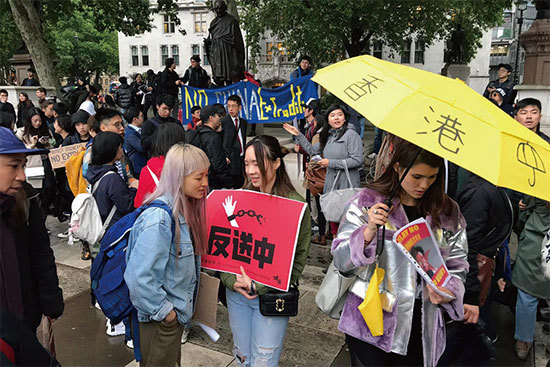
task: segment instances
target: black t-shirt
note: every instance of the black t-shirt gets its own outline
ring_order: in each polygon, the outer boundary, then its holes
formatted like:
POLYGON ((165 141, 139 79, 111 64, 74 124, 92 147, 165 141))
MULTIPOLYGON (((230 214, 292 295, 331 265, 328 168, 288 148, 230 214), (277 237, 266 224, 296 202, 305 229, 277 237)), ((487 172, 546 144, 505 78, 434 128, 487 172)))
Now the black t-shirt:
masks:
POLYGON ((406 213, 409 222, 411 222, 422 217, 417 207, 415 206, 410 206, 402 204, 403 207, 406 213))

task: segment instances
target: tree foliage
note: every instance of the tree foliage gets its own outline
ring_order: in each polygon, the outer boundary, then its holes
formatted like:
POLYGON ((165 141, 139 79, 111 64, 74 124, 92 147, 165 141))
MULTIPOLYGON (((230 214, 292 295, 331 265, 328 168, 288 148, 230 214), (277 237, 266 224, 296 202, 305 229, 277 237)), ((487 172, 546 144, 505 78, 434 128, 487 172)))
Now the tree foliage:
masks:
POLYGON ((0 33, 2 36, 2 40, 0 43, 0 85, 3 85, 7 84, 7 80, 10 72, 10 65, 8 60, 12 57, 21 44, 21 38, 17 28, 12 18, 7 2, 3 1, 0 4, 0 33))
POLYGON ((473 58, 484 30, 488 29, 502 22, 503 10, 511 6, 512 0, 317 0, 238 0, 242 10, 241 20, 247 33, 247 41, 251 48, 251 56, 257 56, 261 50, 260 44, 264 30, 270 29, 277 38, 285 43, 288 50, 293 54, 304 53, 310 55, 317 64, 331 63, 346 57, 351 57, 369 53, 371 41, 378 40, 395 50, 401 49, 404 40, 411 39, 428 46, 438 39, 447 39, 459 23, 465 31, 464 55, 467 63, 473 58))

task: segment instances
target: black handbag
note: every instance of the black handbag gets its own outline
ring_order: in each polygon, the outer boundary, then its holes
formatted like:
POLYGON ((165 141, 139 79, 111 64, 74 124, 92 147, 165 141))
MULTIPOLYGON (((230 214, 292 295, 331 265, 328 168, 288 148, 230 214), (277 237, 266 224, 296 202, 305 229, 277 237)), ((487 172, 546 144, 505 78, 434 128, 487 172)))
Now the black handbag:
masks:
POLYGON ((300 293, 297 285, 291 284, 289 288, 288 292, 276 291, 272 291, 259 296, 260 313, 264 316, 296 316, 298 312, 298 301, 300 293))

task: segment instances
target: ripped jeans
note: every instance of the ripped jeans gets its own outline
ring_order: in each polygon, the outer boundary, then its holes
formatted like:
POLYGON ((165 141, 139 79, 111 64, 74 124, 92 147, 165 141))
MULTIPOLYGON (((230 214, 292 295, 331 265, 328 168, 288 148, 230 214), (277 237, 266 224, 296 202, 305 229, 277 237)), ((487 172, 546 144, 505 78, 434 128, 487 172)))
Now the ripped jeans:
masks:
POLYGON ((262 315, 259 310, 259 298, 248 300, 242 295, 226 288, 227 305, 231 330, 233 335, 234 349, 234 353, 237 361, 240 366, 267 367, 278 366, 289 317, 266 317, 262 315))

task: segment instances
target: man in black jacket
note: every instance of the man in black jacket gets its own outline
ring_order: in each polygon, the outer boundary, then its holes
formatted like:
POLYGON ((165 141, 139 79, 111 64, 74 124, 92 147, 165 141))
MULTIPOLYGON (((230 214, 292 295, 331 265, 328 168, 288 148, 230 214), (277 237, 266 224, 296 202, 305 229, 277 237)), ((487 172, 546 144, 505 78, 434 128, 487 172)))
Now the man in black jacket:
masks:
POLYGON ((193 55, 190 59, 191 66, 187 69, 182 79, 182 83, 186 83, 190 86, 198 88, 208 88, 210 78, 205 70, 200 66, 201 58, 197 55, 193 55))
POLYGON ((240 97, 236 95, 228 97, 227 105, 228 115, 222 118, 223 149, 230 162, 230 174, 232 183, 231 188, 240 189, 244 183, 243 161, 244 153, 244 148, 246 144, 247 121, 239 116, 242 109, 242 102, 240 97))
MULTIPOLYGON (((167 94, 172 96, 175 100, 177 105, 179 91, 179 87, 182 83, 181 79, 175 70, 176 68, 176 64, 174 58, 168 58, 165 62, 165 69, 161 72, 160 81, 160 89, 162 94, 167 94)), ((172 116, 177 119, 178 113, 178 108, 175 108, 172 112, 172 116)))
POLYGON ((169 123, 174 123, 181 124, 179 121, 171 116, 172 111, 174 107, 175 101, 173 96, 164 94, 157 97, 156 104, 158 114, 148 119, 143 125, 141 133, 141 145, 148 153, 151 158, 152 145, 154 138, 154 134, 160 124, 169 123))
POLYGON ((127 109, 134 105, 134 93, 132 88, 127 82, 127 78, 123 76, 119 78, 120 84, 119 88, 115 91, 115 103, 121 108, 121 112, 123 116, 127 109))
POLYGON ((490 287, 487 293, 483 295, 479 274, 484 273, 491 285, 491 279, 495 267, 494 260, 501 246, 511 233, 513 221, 513 210, 511 202, 503 189, 494 185, 480 177, 470 173, 470 177, 460 190, 458 197, 461 212, 467 223, 468 256, 469 270, 465 283, 464 306, 464 323, 451 323, 447 329, 447 347, 440 361, 440 365, 453 365, 458 361, 457 365, 487 365, 490 358, 490 351, 485 347, 491 344, 487 337, 494 339, 490 327, 490 287), (489 263, 490 270, 480 272, 479 264, 489 263), (488 343, 482 342, 484 337, 488 343))
POLYGON ((202 108, 200 113, 203 124, 199 129, 198 134, 200 148, 205 152, 209 159, 210 165, 208 175, 210 189, 230 188, 232 183, 229 173, 229 166, 228 161, 223 149, 222 137, 217 131, 221 124, 221 117, 217 108, 211 104, 202 108))
POLYGON ((9 101, 8 103, 8 94, 7 90, 3 89, 0 89, 0 112, 4 112, 9 114, 13 116, 14 118, 16 117, 15 110, 13 106, 9 101))

